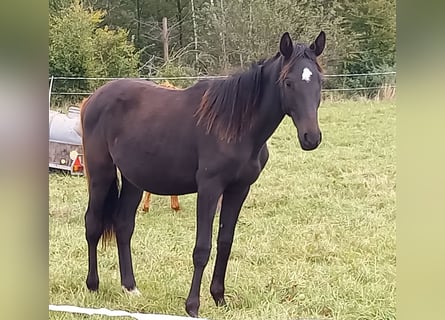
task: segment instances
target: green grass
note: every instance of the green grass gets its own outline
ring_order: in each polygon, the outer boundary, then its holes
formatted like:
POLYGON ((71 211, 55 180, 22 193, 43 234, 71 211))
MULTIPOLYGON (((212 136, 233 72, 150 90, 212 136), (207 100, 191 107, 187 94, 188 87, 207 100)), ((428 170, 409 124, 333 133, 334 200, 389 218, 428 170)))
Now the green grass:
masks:
MULTIPOLYGON (((210 295, 209 290, 215 255, 214 249, 202 282, 200 316, 210 319, 395 319, 395 109, 395 104, 388 102, 347 102, 324 104, 320 110, 320 124, 324 137, 322 145, 313 152, 302 152, 296 138, 296 130, 287 117, 269 141, 270 159, 258 181, 254 184, 241 212, 226 276, 227 308, 217 308, 210 295)), ((73 177, 60 174, 49 174, 50 191, 49 298, 50 304, 68 304, 86 307, 118 309, 137 312, 185 315, 184 302, 188 292, 192 274, 192 255, 195 231, 195 195, 180 196, 181 212, 175 213, 170 209, 168 197, 153 196, 149 214, 138 214, 132 244, 135 275, 142 297, 128 297, 121 292, 116 245, 104 250, 99 247, 99 263, 100 289, 98 293, 90 293, 86 288, 87 258, 83 219, 88 196, 84 177, 73 177)), ((50 312, 50 319, 82 319, 86 316, 50 312)), ((106 319, 95 315, 92 319, 106 319)))

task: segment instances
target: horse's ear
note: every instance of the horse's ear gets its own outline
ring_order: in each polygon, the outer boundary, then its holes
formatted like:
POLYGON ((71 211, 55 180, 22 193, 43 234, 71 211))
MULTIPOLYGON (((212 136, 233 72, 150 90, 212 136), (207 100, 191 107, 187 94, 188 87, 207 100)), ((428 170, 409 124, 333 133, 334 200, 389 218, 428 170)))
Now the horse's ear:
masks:
POLYGON ((321 31, 320 33, 315 40, 310 46, 310 49, 314 51, 315 55, 318 56, 322 53, 325 47, 326 36, 325 35, 324 31, 321 31))
POLYGON ((282 36, 280 42, 280 52, 286 59, 290 58, 293 52, 293 45, 292 41, 288 32, 285 32, 282 36))

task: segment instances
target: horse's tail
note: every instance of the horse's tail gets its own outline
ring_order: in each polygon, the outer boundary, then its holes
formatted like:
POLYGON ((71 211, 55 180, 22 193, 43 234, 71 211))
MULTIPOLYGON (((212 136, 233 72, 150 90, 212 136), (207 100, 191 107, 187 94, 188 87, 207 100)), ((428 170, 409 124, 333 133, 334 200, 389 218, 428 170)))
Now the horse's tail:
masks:
POLYGON ((111 183, 104 203, 103 210, 103 224, 102 243, 102 247, 106 248, 108 243, 112 241, 115 235, 115 231, 114 231, 112 218, 114 211, 118 209, 119 191, 119 182, 117 178, 117 173, 115 179, 111 183))
POLYGON ((84 158, 83 156, 84 168, 84 173, 87 179, 88 184, 89 186, 89 178, 86 160, 85 149, 85 139, 83 135, 84 129, 84 115, 86 107, 88 100, 88 98, 84 98, 81 103, 80 108, 80 121, 77 125, 77 130, 78 134, 82 137, 82 147, 84 158))
MULTIPOLYGON (((115 233, 114 231, 112 218, 114 211, 118 209, 119 191, 119 179, 118 179, 116 167, 114 165, 113 178, 110 184, 103 206, 102 211, 102 221, 103 225, 102 240, 102 247, 106 248, 107 244, 113 239, 115 233)), ((82 135, 82 140, 84 160, 84 173, 86 177, 89 193, 91 192, 90 187, 90 177, 88 171, 88 164, 85 147, 85 135, 82 135)), ((86 108, 88 105, 89 99, 85 98, 82 102, 80 106, 80 124, 83 133, 84 131, 84 116, 86 108)))
POLYGON ((77 135, 82 136, 83 130, 83 115, 85 107, 89 98, 89 97, 83 99, 80 105, 80 120, 76 125, 74 128, 74 130, 79 134, 77 135))
POLYGON ((89 99, 89 97, 84 98, 81 102, 80 105, 79 109, 80 107, 81 118, 83 117, 82 114, 83 114, 87 103, 89 99))

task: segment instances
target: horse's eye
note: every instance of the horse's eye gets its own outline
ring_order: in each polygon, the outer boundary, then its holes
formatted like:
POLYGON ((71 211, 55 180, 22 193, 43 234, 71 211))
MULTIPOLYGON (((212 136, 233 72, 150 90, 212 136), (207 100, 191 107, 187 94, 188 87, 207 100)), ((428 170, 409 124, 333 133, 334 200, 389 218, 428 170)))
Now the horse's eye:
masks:
POLYGON ((286 79, 284 82, 286 87, 289 87, 287 88, 291 87, 292 83, 291 81, 286 79))

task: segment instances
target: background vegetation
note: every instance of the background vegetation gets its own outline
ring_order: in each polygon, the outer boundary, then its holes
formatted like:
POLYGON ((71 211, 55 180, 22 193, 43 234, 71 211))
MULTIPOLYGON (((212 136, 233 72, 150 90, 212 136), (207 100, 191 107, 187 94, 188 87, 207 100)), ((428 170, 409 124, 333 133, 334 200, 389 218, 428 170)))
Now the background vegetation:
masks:
MULTIPOLYGON (((395 21, 396 13, 395 0, 233 0, 121 0, 117 1, 101 0, 50 0, 49 73, 54 76, 98 77, 157 76, 177 76, 211 74, 227 74, 234 69, 243 68, 253 61, 272 55, 277 51, 279 38, 284 31, 289 31, 295 40, 308 43, 323 29, 327 35, 327 47, 322 57, 322 63, 328 73, 365 73, 395 70, 395 21), (162 17, 168 19, 168 60, 164 55, 164 43, 162 35, 162 17)), ((341 81, 348 86, 363 85, 381 85, 384 79, 369 77, 356 79, 329 79, 324 88, 334 87, 336 81, 341 81)), ((70 86, 79 89, 95 88, 98 84, 86 81, 66 83, 57 80, 56 89, 70 90, 70 86)), ((177 82, 181 86, 190 84, 177 82)))

